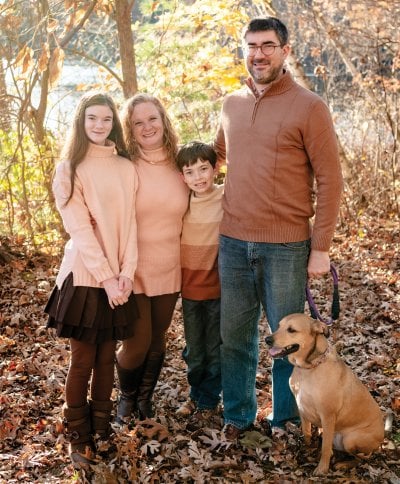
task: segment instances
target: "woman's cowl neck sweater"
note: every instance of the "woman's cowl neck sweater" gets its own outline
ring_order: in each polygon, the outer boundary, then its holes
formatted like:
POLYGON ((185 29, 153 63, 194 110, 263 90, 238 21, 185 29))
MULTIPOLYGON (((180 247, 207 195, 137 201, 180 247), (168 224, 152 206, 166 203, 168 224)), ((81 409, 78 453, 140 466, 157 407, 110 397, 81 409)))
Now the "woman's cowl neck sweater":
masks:
POLYGON ((173 160, 168 161, 167 154, 164 148, 152 150, 142 150, 141 156, 135 162, 139 179, 139 187, 137 195, 138 251, 138 265, 134 282, 134 291, 137 295, 141 293, 151 296, 174 293, 180 291, 181 287, 180 242, 182 227, 182 219, 187 209, 189 192, 173 160))

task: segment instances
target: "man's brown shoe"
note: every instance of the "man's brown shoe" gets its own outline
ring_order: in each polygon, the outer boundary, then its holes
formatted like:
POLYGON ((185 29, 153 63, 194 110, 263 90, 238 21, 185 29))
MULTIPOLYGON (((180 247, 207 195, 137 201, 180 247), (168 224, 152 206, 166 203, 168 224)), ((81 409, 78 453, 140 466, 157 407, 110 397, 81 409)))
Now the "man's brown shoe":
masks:
POLYGON ((193 432, 205 428, 215 428, 219 429, 222 427, 223 421, 219 411, 219 407, 213 409, 209 409, 197 410, 191 417, 186 425, 186 429, 193 432))
POLYGON ((226 439, 227 440, 231 441, 235 441, 245 432, 249 430, 251 430, 252 426, 250 426, 244 429, 240 429, 236 427, 232 424, 226 424, 223 429, 222 431, 226 439))

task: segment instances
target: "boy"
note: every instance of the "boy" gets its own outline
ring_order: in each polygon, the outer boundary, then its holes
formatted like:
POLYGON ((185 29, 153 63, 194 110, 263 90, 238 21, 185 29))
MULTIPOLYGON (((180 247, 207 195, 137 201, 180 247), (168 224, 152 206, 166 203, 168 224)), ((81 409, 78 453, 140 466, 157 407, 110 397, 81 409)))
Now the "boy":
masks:
POLYGON ((187 374, 190 387, 190 398, 176 411, 180 415, 192 415, 187 425, 187 430, 194 430, 218 420, 218 410, 221 392, 220 337, 220 288, 217 257, 218 253, 219 225, 222 218, 222 205, 223 185, 215 185, 214 180, 216 161, 216 154, 212 147, 204 143, 194 141, 183 146, 178 153, 177 164, 185 182, 191 190, 189 208, 184 218, 181 243, 182 285, 182 305, 186 346, 182 354, 187 366, 187 374))

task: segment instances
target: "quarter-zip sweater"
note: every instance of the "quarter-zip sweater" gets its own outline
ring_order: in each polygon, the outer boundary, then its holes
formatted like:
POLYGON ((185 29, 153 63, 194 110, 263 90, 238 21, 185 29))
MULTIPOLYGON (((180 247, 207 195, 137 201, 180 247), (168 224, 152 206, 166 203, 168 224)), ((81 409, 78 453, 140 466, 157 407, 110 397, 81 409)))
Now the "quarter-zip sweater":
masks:
POLYGON ((56 281, 59 289, 68 274, 72 271, 74 286, 101 287, 104 280, 117 276, 126 276, 133 281, 137 263, 137 237, 135 203, 138 179, 133 162, 116 154, 114 142, 106 146, 90 144, 87 154, 76 170, 73 196, 65 206, 71 189, 70 176, 70 164, 66 160, 58 164, 53 182, 53 193, 66 230, 70 236, 65 248, 64 255, 56 281), (95 220, 94 228, 90 220, 95 220))
POLYGON ((260 96, 253 90, 250 78, 242 89, 227 96, 224 101, 215 146, 220 162, 226 160, 227 172, 223 202, 224 215, 220 227, 220 234, 245 241, 276 243, 295 242, 311 238, 311 248, 322 251, 328 251, 333 235, 338 213, 343 182, 334 127, 328 108, 320 97, 297 84, 287 70, 282 77, 270 84, 269 88, 260 96), (314 195, 316 199, 314 224, 311 228, 310 220, 314 215, 314 195), (314 177, 317 189, 315 195, 313 189, 314 177))

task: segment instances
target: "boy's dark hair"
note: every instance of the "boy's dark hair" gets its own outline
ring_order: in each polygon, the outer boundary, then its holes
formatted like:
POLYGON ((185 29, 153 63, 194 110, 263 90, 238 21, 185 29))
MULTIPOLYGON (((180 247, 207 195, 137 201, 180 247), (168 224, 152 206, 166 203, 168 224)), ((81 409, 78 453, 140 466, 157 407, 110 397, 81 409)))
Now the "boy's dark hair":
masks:
POLYGON ((248 32, 257 32, 262 31, 273 30, 276 34, 280 42, 281 46, 286 45, 288 41, 289 36, 287 28, 284 23, 277 18, 273 17, 266 17, 262 18, 256 18, 250 21, 243 31, 243 38, 244 40, 248 32))
POLYGON ((217 155, 214 149, 209 144, 198 141, 193 141, 182 146, 179 151, 176 159, 176 163, 178 167, 181 172, 185 166, 190 166, 196 163, 200 159, 205 161, 209 161, 213 168, 215 168, 217 160, 217 155))

